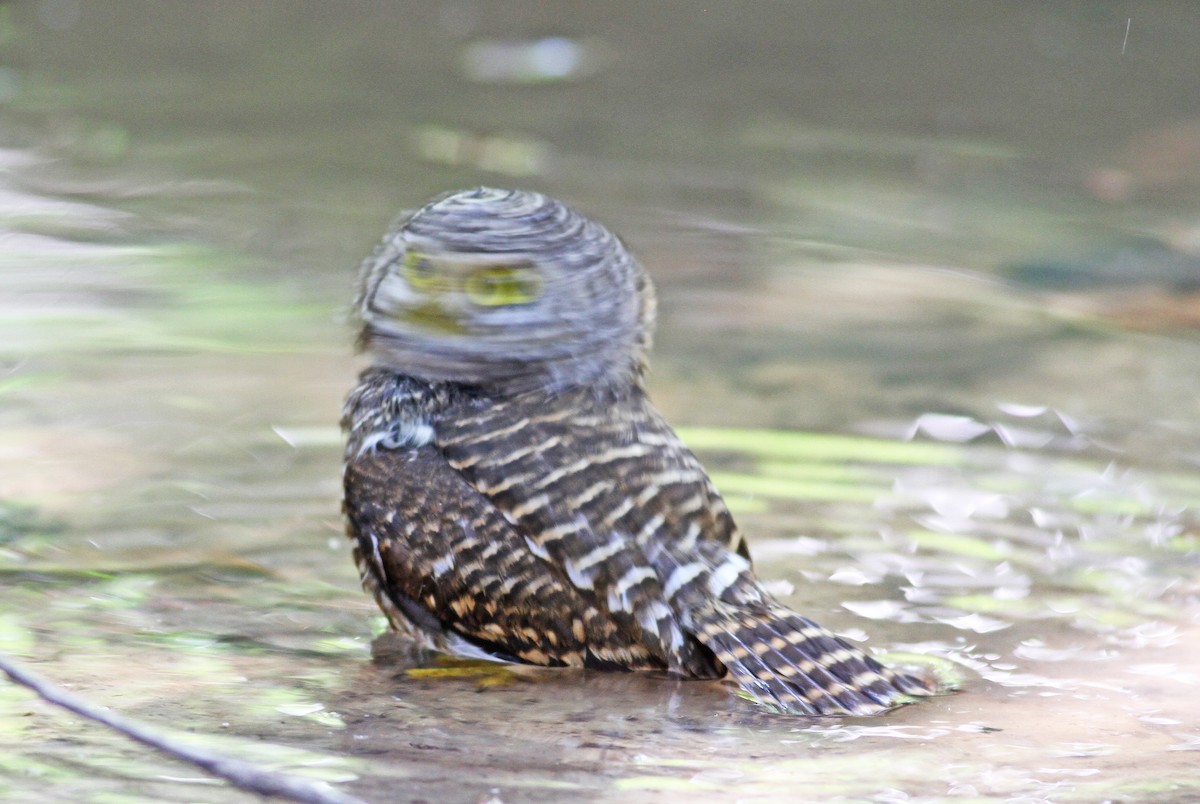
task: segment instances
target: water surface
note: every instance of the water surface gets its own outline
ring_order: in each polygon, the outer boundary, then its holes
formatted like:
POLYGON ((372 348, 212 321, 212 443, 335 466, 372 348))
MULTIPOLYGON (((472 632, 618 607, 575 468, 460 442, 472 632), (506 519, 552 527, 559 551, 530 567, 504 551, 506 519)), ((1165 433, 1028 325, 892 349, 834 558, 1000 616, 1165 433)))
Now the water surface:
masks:
MULTIPOLYGON (((502 12, 485 4, 85 3, 51 0, 0 6, 0 649, 97 703, 280 770, 325 780, 369 801, 744 800, 1186 800, 1199 794, 1200 474, 1200 346, 1200 104, 1193 90, 1200 13, 1188 5, 1030 4, 608 4, 556 10, 521 2, 502 12), (390 639, 358 582, 340 526, 337 416, 357 369, 345 315, 356 267, 398 209, 446 189, 484 183, 544 189, 607 222, 641 255, 658 283, 662 310, 650 390, 706 463, 750 537, 759 572, 790 605, 875 650, 932 656, 961 675, 963 690, 871 720, 816 721, 761 713, 720 685, 629 675, 534 670, 501 677, 409 673, 432 662, 390 639)), ((248 797, 40 703, 10 685, 0 686, 0 792, 12 799, 236 801, 248 797)))

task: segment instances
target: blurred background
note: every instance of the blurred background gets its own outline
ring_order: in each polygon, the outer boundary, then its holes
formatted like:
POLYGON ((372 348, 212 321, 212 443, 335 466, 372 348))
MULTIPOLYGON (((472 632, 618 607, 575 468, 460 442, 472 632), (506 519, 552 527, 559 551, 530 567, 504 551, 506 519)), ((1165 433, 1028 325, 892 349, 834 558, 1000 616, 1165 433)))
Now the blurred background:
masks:
MULTIPOLYGON (((819 778, 830 796, 1088 796, 1100 790, 1165 801, 1195 787, 1198 590, 1200 239, 1200 9, 1192 2, 364 2, 40 2, 0 2, 0 647, 115 708, 249 752, 265 763, 329 779, 372 799, 400 782, 433 799, 475 801, 496 787, 504 800, 660 795, 773 797, 819 778), (661 308, 651 394, 715 473, 781 596, 817 619, 874 645, 945 656, 967 675, 966 693, 909 708, 878 725, 781 726, 756 718, 718 688, 622 677, 554 679, 479 696, 472 682, 420 682, 369 655, 380 621, 356 580, 339 521, 339 406, 358 369, 346 316, 358 264, 398 212, 447 190, 481 184, 540 189, 620 232, 657 281, 661 308), (864 774, 848 742, 894 753, 894 770, 864 774)), ((225 800, 231 791, 168 780, 188 773, 94 731, 83 734, 15 689, 0 686, 0 744, 14 759, 0 790, 225 800)))

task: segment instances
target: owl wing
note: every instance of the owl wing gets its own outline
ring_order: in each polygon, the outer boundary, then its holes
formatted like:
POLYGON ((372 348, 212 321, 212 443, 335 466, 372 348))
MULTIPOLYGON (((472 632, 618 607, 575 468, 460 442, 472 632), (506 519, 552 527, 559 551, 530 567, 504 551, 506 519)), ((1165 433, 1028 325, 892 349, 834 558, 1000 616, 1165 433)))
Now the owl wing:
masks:
POLYGON ((575 589, 587 595, 609 618, 653 654, 665 657, 669 668, 684 675, 709 677, 720 671, 693 635, 699 627, 690 617, 708 601, 729 593, 740 603, 764 602, 764 594, 750 572, 745 542, 703 468, 638 389, 614 399, 600 399, 585 391, 530 403, 527 397, 481 404, 439 418, 436 443, 465 482, 491 502, 539 554, 555 565, 575 589))
POLYGON ((903 702, 908 694, 930 694, 926 682, 896 673, 816 624, 782 606, 764 591, 752 572, 743 541, 727 509, 698 461, 636 388, 629 396, 605 400, 586 392, 529 403, 519 399, 483 404, 438 421, 436 442, 450 464, 474 490, 487 498, 528 542, 530 549, 560 569, 567 580, 622 630, 679 674, 704 677, 728 672, 747 692, 766 704, 787 711, 822 714, 874 714, 903 702))
POLYGON ((429 446, 368 450, 348 461, 345 470, 345 503, 349 534, 356 544, 355 554, 364 582, 395 623, 397 614, 432 637, 439 647, 454 650, 453 637, 459 637, 490 655, 544 665, 615 666, 647 669, 662 668, 665 664, 618 627, 586 595, 574 587, 551 562, 541 559, 498 509, 451 468, 437 448, 429 446))

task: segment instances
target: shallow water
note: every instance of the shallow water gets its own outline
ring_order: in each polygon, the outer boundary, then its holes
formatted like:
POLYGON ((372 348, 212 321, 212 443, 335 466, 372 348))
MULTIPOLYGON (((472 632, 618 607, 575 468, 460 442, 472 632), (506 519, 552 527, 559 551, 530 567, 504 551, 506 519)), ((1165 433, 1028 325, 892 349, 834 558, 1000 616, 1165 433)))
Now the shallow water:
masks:
MULTIPOLYGON (((290 3, 117 4, 50 1, 0 7, 0 651, 100 704, 274 768, 330 781, 368 801, 597 800, 1187 800, 1200 795, 1200 470, 1200 297, 1200 108, 1190 107, 1200 11, 1161 3, 1131 16, 1115 3, 869 6, 624 4, 546 11, 532 2, 500 12, 469 2, 335 9, 290 3), (749 536, 760 574, 795 608, 876 650, 933 657, 961 676, 962 690, 871 720, 816 721, 761 713, 719 684, 541 669, 489 676, 408 672, 438 664, 379 634, 383 622, 359 588, 339 519, 338 407, 357 369, 344 316, 356 267, 399 207, 475 182, 543 188, 609 223, 641 254, 658 284, 662 310, 650 386, 657 402, 706 462, 749 536)), ((250 798, 3 686, 0 690, 0 794, 13 800, 237 800, 250 798)))

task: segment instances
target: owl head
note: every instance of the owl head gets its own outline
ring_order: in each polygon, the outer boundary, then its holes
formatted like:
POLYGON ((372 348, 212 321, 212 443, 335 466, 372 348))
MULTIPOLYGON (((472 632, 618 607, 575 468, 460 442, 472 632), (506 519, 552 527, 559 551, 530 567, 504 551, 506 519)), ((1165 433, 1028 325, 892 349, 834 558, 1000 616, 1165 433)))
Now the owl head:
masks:
POLYGON ((360 345, 373 355, 375 364, 430 381, 442 380, 497 387, 516 392, 640 378, 652 334, 655 308, 652 284, 638 263, 611 232, 566 205, 538 193, 480 187, 444 195, 397 222, 362 268, 355 308, 361 326, 360 345))

